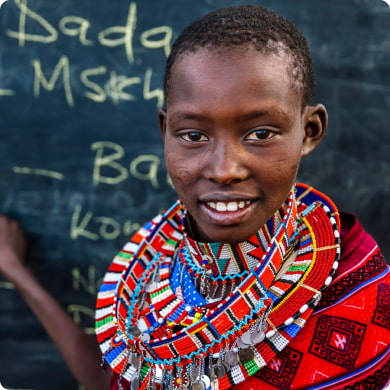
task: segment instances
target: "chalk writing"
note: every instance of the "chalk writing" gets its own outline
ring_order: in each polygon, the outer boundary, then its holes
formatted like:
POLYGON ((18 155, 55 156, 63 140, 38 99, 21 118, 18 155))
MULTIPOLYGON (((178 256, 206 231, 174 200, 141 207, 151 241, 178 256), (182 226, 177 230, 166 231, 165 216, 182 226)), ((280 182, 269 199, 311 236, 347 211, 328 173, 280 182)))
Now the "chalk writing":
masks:
POLYGON ((138 179, 150 182, 153 188, 155 189, 159 188, 159 185, 157 176, 158 170, 161 164, 161 160, 158 156, 152 155, 141 155, 132 160, 128 169, 119 162, 125 155, 124 149, 121 145, 111 142, 103 141, 105 142, 96 142, 91 145, 91 149, 96 152, 94 161, 93 174, 93 183, 96 185, 100 183, 111 184, 117 184, 127 179, 129 174, 138 179))
POLYGON ((45 169, 34 169, 26 167, 19 167, 15 166, 14 168, 13 166, 13 172, 17 174, 34 175, 43 176, 47 176, 57 180, 64 180, 64 174, 58 172, 45 169))
MULTIPOLYGON (((102 282, 101 278, 97 278, 96 274, 96 270, 95 266, 88 266, 87 274, 85 277, 81 272, 80 268, 76 267, 72 269, 72 286, 74 291, 80 292, 84 291, 89 295, 95 297, 97 293, 98 289, 102 282)), ((71 315, 75 323, 80 324, 87 322, 93 324, 94 314, 94 309, 92 308, 77 304, 71 304, 67 306, 67 310, 71 315), (86 317, 86 321, 82 321, 82 317, 86 317)), ((94 334, 94 327, 85 327, 84 329, 86 333, 90 334, 94 334)))
POLYGON ((65 16, 60 20, 59 24, 59 28, 64 35, 73 36, 78 36, 81 44, 87 46, 92 46, 94 42, 86 38, 87 32, 91 25, 89 21, 83 18, 75 16, 65 16))
POLYGON ((126 26, 114 26, 107 29, 99 33, 98 37, 100 44, 110 47, 114 47, 120 45, 124 45, 125 47, 127 58, 130 63, 134 63, 133 46, 133 37, 136 26, 136 3, 131 3, 129 8, 129 12, 127 17, 126 26), (120 38, 113 39, 107 38, 110 34, 116 35, 121 33, 124 35, 120 38))
POLYGON ((129 236, 140 228, 140 224, 128 220, 121 224, 113 218, 104 216, 96 216, 90 211, 83 212, 81 205, 76 205, 72 214, 70 232, 70 236, 74 241, 80 237, 93 241, 100 239, 113 240, 117 238, 122 234, 129 236))
MULTIPOLYGON (((88 20, 78 16, 64 16, 59 22, 58 28, 62 34, 73 37, 78 37, 80 43, 85 46, 90 46, 96 43, 106 47, 112 47, 123 46, 128 60, 131 64, 135 62, 134 51, 134 34, 137 24, 137 4, 133 1, 129 6, 129 10, 127 15, 125 24, 108 27, 97 34, 97 42, 87 38, 88 31, 92 25, 88 20)), ((35 11, 28 7, 28 0, 15 0, 15 4, 20 9, 18 30, 7 29, 6 32, 9 37, 16 39, 22 48, 28 41, 49 44, 56 42, 58 39, 58 30, 46 19, 35 11), (37 23, 43 30, 45 34, 33 34, 27 32, 27 20, 37 23)), ((143 31, 140 35, 140 44, 146 48, 151 49, 157 49, 162 48, 166 56, 169 55, 172 36, 172 28, 168 26, 159 26, 148 30, 143 31)))
POLYGON ((14 91, 10 89, 0 89, 0 96, 12 96, 14 95, 14 91))
MULTIPOLYGON (((153 88, 153 68, 146 64, 142 77, 138 75, 123 75, 101 63, 86 69, 82 69, 79 74, 79 80, 70 75, 74 60, 64 53, 58 56, 57 62, 54 66, 45 64, 40 58, 35 58, 31 61, 33 76, 33 96, 37 99, 41 97, 43 90, 52 92, 58 89, 58 85, 62 85, 66 103, 70 107, 74 107, 76 103, 73 91, 75 83, 80 83, 84 87, 83 96, 97 103, 105 103, 109 97, 113 103, 117 104, 121 101, 135 102, 140 95, 145 100, 156 99, 156 105, 159 109, 163 104, 163 92, 161 88, 153 88), (103 83, 97 83, 97 77, 100 81, 103 75, 105 78, 103 83)), ((105 28, 97 33, 95 37, 89 36, 92 25, 90 21, 77 15, 67 15, 61 18, 56 26, 29 6, 28 0, 15 0, 15 4, 19 11, 18 29, 6 29, 7 37, 17 40, 19 47, 25 47, 28 42, 46 45, 55 44, 58 40, 60 35, 77 38, 82 47, 89 47, 97 45, 108 48, 123 47, 128 63, 133 64, 142 62, 142 60, 136 61, 134 47, 135 33, 137 26, 137 2, 130 3, 125 23, 105 28)), ((151 50, 161 49, 165 57, 169 55, 172 36, 172 27, 162 25, 140 32, 138 44, 146 49, 151 50)), ((0 97, 9 97, 15 95, 15 88, 2 88, 0 92, 0 97)), ((81 90, 77 84, 77 91, 81 90)))
POLYGON ((7 281, 3 282, 0 282, 0 288, 14 290, 15 288, 14 284, 10 282, 6 282, 7 281))
POLYGON ((73 280, 72 284, 75 291, 79 291, 83 290, 92 296, 96 296, 98 289, 101 284, 101 279, 96 278, 96 269, 94 266, 90 265, 87 272, 88 272, 86 277, 81 273, 80 269, 76 267, 72 269, 72 280, 73 280))
POLYGON ((27 7, 28 0, 14 0, 15 4, 19 7, 20 11, 19 24, 19 31, 7 30, 7 34, 11 37, 17 39, 21 47, 25 46, 26 41, 40 42, 43 43, 51 43, 56 41, 58 37, 58 34, 55 28, 47 21, 37 13, 27 7), (46 31, 47 35, 43 35, 33 34, 26 33, 26 25, 27 17, 28 17, 37 22, 46 31))
MULTIPOLYGON (((97 103, 104 103, 109 96, 116 105, 120 100, 133 101, 137 100, 137 93, 130 93, 129 88, 139 85, 143 85, 142 92, 144 100, 156 99, 158 108, 163 106, 163 92, 161 88, 151 89, 153 70, 150 68, 146 69, 144 80, 140 77, 130 77, 123 75, 118 75, 116 71, 109 72, 105 66, 100 66, 95 68, 85 69, 80 74, 80 82, 88 89, 84 92, 84 96, 97 103), (103 75, 108 75, 108 79, 103 86, 92 80, 93 76, 100 76, 103 75)), ((43 70, 41 60, 35 58, 32 62, 34 70, 34 97, 39 98, 41 94, 41 88, 51 92, 55 89, 57 83, 62 75, 62 83, 67 104, 71 107, 75 106, 70 75, 70 61, 68 57, 64 55, 58 61, 50 75, 50 70, 43 70)))
POLYGON ((157 98, 157 107, 161 108, 163 106, 164 100, 164 94, 162 89, 161 88, 157 88, 153 90, 151 90, 151 84, 152 76, 153 72, 151 68, 147 68, 145 73, 144 84, 143 92, 143 96, 145 100, 149 100, 155 98, 157 98))
MULTIPOLYGON (((85 316, 89 319, 94 318, 95 310, 91 308, 82 305, 74 304, 70 304, 72 305, 68 305, 67 310, 72 316, 74 322, 78 324, 82 324, 82 317, 85 316)), ((94 332, 94 327, 87 327, 83 330, 88 334, 93 334, 94 332)))
MULTIPOLYGON (((108 27, 98 32, 94 39, 88 35, 91 28, 91 21, 79 16, 65 16, 60 19, 57 27, 29 6, 28 0, 15 0, 14 2, 19 11, 19 21, 17 29, 7 29, 6 33, 8 37, 16 39, 20 47, 25 47, 28 41, 46 45, 57 43, 60 34, 77 38, 80 44, 86 48, 97 44, 108 48, 123 47, 129 63, 133 64, 137 62, 134 53, 134 36, 137 25, 137 6, 135 2, 130 3, 125 24, 108 27)), ((103 63, 96 66, 81 70, 79 77, 81 84, 85 87, 84 96, 96 103, 105 103, 109 97, 115 105, 124 100, 131 102, 138 100, 139 95, 145 100, 156 99, 156 104, 158 108, 162 107, 164 98, 162 88, 152 88, 153 70, 151 66, 146 66, 143 78, 137 75, 124 75, 109 69, 103 63), (98 84, 96 78, 102 76, 107 76, 103 84, 98 84)), ((41 98, 42 90, 53 92, 61 82, 63 88, 65 100, 69 108, 76 105, 72 83, 79 82, 71 76, 72 59, 65 53, 58 57, 57 63, 51 68, 39 58, 32 59, 33 95, 36 99, 41 98)), ((139 38, 139 44, 146 49, 162 49, 165 56, 169 55, 172 36, 172 28, 168 26, 158 26, 141 32, 139 38)), ((9 97, 15 95, 15 88, 1 88, 0 97, 9 97)))
POLYGON ((34 70, 34 96, 39 98, 40 94, 40 87, 42 86, 49 91, 53 91, 56 83, 62 72, 63 77, 63 81, 64 89, 66 100, 69 106, 74 106, 74 101, 71 89, 70 75, 69 64, 69 60, 66 56, 62 56, 56 66, 49 81, 46 78, 43 73, 41 64, 40 60, 36 59, 32 61, 32 63, 34 70))

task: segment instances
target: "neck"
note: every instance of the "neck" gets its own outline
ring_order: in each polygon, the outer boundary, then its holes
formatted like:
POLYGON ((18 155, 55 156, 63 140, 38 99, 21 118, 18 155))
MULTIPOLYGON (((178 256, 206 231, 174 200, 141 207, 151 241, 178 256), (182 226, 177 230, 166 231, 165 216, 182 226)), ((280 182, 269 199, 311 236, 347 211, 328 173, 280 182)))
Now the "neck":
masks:
POLYGON ((229 243, 206 243, 198 241, 194 238, 195 225, 190 215, 186 214, 185 220, 183 222, 183 233, 184 239, 182 244, 186 249, 190 257, 189 262, 189 266, 199 270, 205 270, 206 273, 214 277, 230 275, 233 277, 241 274, 245 271, 251 271, 258 265, 268 248, 272 239, 281 229, 285 230, 288 247, 291 239, 290 232, 294 233, 295 229, 294 221, 296 221, 296 206, 295 202, 294 191, 291 191, 290 195, 286 201, 264 225, 252 236, 243 242, 233 244, 229 243), (287 222, 294 225, 291 229, 285 229, 287 222))

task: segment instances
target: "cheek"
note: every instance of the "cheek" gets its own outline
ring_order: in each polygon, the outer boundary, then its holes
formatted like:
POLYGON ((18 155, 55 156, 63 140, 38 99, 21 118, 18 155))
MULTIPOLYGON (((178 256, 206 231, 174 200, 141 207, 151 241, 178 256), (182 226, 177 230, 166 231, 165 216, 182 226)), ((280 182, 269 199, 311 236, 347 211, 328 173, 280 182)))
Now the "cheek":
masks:
POLYGON ((183 195, 183 191, 184 191, 190 188, 192 183, 193 183, 193 176, 189 170, 185 169, 179 169, 175 170, 169 170, 169 173, 173 183, 176 189, 180 194, 182 197, 183 195))
POLYGON ((280 169, 284 171, 286 175, 290 175, 296 173, 299 167, 301 158, 301 148, 298 146, 294 147, 289 147, 285 148, 278 161, 278 166, 279 164, 280 169))
POLYGON ((173 183, 176 190, 181 198, 184 195, 183 192, 190 187, 193 182, 193 175, 191 171, 187 166, 188 162, 184 159, 182 159, 176 154, 174 152, 165 154, 166 164, 168 171, 170 177, 173 183))

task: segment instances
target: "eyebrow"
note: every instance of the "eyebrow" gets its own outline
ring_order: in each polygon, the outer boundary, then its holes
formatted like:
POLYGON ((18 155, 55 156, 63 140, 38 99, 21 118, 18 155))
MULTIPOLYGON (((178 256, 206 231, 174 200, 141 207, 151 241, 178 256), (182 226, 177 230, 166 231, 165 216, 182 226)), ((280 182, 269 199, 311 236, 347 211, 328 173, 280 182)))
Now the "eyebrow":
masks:
POLYGON ((204 121, 208 120, 208 117, 205 115, 198 114, 188 111, 176 111, 178 112, 174 112, 171 116, 171 119, 175 121, 178 120, 195 120, 204 121))
MULTIPOLYGON (((263 117, 269 115, 275 114, 282 117, 286 117, 286 114, 284 110, 277 108, 273 107, 266 110, 252 111, 238 116, 234 119, 238 122, 244 122, 249 120, 258 118, 263 117)), ((175 112, 170 116, 173 121, 180 120, 185 120, 204 121, 208 121, 211 119, 206 115, 188 111, 183 110, 175 112)))

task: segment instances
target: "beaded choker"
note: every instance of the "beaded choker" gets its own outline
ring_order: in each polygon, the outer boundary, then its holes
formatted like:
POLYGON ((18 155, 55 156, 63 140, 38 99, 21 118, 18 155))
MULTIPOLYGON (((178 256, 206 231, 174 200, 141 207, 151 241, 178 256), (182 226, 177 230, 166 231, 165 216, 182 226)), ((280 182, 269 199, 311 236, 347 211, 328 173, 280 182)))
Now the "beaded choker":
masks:
POLYGON ((183 244, 187 248, 192 260, 192 268, 196 268, 205 269, 215 276, 220 275, 230 275, 237 274, 254 269, 267 249, 272 237, 276 234, 282 223, 288 204, 284 204, 254 236, 243 242, 238 244, 216 243, 202 243, 189 238, 185 230, 185 223, 183 223, 183 233, 184 237, 183 244))
MULTIPOLYGON (((278 224, 273 223, 272 235, 265 246, 262 239, 249 238, 250 250, 237 251, 237 245, 231 254, 244 261, 233 261, 219 250, 227 247, 219 245, 210 263, 204 263, 202 256, 210 252, 195 250, 197 245, 183 234, 183 209, 178 202, 163 215, 156 218, 139 231, 114 260, 104 280, 98 296, 96 316, 96 332, 105 359, 120 377, 124 385, 131 382, 131 389, 184 389, 205 390, 209 388, 226 389, 241 382, 267 364, 277 352, 282 350, 302 327, 320 298, 322 289, 329 285, 339 257, 339 224, 337 211, 332 202, 323 195, 303 185, 297 185, 296 190, 290 194, 286 210, 278 224), (195 290, 196 272, 200 275, 209 270, 206 276, 211 280, 235 280, 234 286, 215 303, 208 304, 204 296, 195 290), (274 280, 282 264, 295 248, 297 256, 283 276, 274 280), (240 275, 230 273, 232 267, 228 263, 234 264, 240 275), (211 267, 216 262, 218 269, 216 273, 211 267)), ((201 246, 207 251, 216 247, 201 246)))

